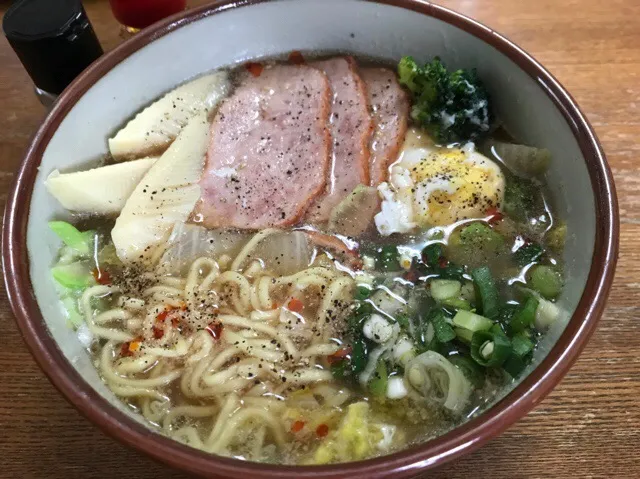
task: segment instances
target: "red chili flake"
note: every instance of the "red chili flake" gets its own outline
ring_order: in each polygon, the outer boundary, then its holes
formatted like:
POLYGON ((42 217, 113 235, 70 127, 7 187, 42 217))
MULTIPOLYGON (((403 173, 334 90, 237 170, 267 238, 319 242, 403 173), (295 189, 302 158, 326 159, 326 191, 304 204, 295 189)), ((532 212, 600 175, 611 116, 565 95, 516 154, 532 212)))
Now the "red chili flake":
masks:
POLYGON ((135 341, 126 342, 122 344, 120 352, 123 357, 131 356, 137 351, 140 349, 141 344, 140 340, 133 340, 135 341))
POLYGON ((261 63, 250 62, 245 65, 245 68, 255 77, 259 77, 263 71, 264 67, 261 63))
POLYGON ((318 426, 316 430, 316 433, 318 437, 324 437, 328 434, 329 430, 328 426, 326 424, 322 424, 318 426))
POLYGON ((153 335, 155 339, 162 339, 162 336, 163 338, 165 332, 164 329, 157 327, 153 327, 153 335))
POLYGON ((305 424, 303 421, 298 420, 294 422, 291 427, 291 432, 296 433, 302 430, 305 424))
POLYGON ((108 285, 112 283, 110 275, 106 270, 103 270, 96 268, 92 271, 93 276, 98 284, 104 285, 108 285))
POLYGON ((129 342, 126 342, 121 345, 120 354, 122 357, 130 356, 133 354, 130 350, 129 348, 130 344, 129 342))
POLYGON ((222 323, 218 322, 214 322, 209 325, 205 328, 212 336, 215 340, 219 339, 222 335, 223 327, 222 323))
POLYGON ((489 224, 494 224, 502 220, 504 217, 503 213, 496 208, 497 207, 491 207, 493 208, 489 208, 486 212, 486 214, 489 218, 488 219, 489 224))
POLYGON ((299 51, 293 51, 289 54, 288 59, 289 63, 291 63, 297 65, 304 64, 305 60, 301 52, 299 51))
POLYGON ((288 302, 287 307, 290 311, 297 313, 301 313, 303 311, 304 307, 304 303, 300 300, 296 298, 293 298, 288 302))
POLYGON ((156 322, 163 323, 171 313, 171 318, 170 316, 172 326, 177 327, 180 322, 180 317, 178 313, 177 314, 178 308, 168 306, 156 316, 156 322))
POLYGON ((328 361, 330 364, 334 364, 342 360, 350 355, 353 349, 349 346, 346 347, 342 348, 337 351, 333 354, 327 357, 328 361))
POLYGON ((447 267, 449 262, 448 261, 446 258, 442 257, 440 257, 438 261, 438 264, 440 268, 445 268, 447 267))
POLYGON ((403 274, 403 278, 406 280, 414 283, 418 281, 419 277, 419 273, 414 269, 411 269, 403 274))

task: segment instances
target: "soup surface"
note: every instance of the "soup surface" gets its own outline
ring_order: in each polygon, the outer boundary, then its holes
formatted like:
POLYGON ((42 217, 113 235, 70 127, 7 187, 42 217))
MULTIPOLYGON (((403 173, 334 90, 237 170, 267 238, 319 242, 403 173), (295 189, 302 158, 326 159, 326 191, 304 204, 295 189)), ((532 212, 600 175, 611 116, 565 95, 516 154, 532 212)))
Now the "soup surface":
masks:
POLYGON ((287 464, 321 464, 359 460, 387 453, 435 437, 480 412, 525 371, 544 332, 564 315, 554 302, 564 286, 561 261, 566 227, 554 216, 543 175, 551 159, 547 150, 515 143, 492 112, 490 99, 475 71, 448 71, 438 59, 421 66, 406 56, 393 68, 341 55, 317 59, 294 51, 287 60, 245 64, 233 70, 212 72, 176 88, 140 112, 108 140, 110 153, 94 170, 51 173, 46 183, 50 193, 73 214, 73 222, 51 221, 50 226, 63 242, 52 275, 68 318, 110 390, 165 435, 204 451, 248 460, 287 464))

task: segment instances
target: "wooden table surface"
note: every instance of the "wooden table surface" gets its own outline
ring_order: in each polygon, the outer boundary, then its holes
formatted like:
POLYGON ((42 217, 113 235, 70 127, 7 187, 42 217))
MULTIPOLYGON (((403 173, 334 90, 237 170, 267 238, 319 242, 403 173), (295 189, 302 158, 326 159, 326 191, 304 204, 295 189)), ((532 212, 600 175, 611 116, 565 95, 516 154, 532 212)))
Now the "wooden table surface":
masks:
MULTIPOLYGON (((593 477, 640 478, 640 142, 640 4, 638 0, 449 0, 440 3, 482 21, 513 40, 544 64, 576 98, 597 132, 607 154, 617 184, 621 218, 621 250, 616 279, 606 311, 593 338, 568 375, 536 409, 482 449, 429 475, 430 478, 560 478, 593 477)), ((15 325, 3 287, 0 296, 0 478, 178 478, 185 477, 107 438, 64 400, 50 384, 30 356, 15 325)), ((11 182, 30 138, 45 113, 32 92, 30 80, 3 36, 0 41, 0 205, 4 207, 11 182)), ((107 1, 84 1, 86 10, 106 51, 121 41, 107 1)), ((0 10, 3 14, 9 2, 1 0, 0 10)), ((190 0, 191 5, 206 2, 190 0)))

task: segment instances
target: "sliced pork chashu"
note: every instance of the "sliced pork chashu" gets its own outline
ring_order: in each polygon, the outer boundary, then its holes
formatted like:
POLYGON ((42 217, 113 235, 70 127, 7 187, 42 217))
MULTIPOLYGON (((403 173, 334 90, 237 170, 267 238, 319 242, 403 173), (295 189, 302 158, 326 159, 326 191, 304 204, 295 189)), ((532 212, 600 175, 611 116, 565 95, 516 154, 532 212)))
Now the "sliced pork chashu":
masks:
POLYGON ((324 71, 329 79, 332 91, 332 100, 330 122, 332 141, 331 166, 329 172, 325 192, 313 203, 306 217, 312 223, 323 223, 328 220, 333 209, 360 184, 369 185, 369 145, 373 127, 373 123, 369 113, 366 88, 358 73, 355 61, 349 57, 337 57, 311 63, 311 65, 324 71))
POLYGON ((331 105, 331 91, 327 77, 322 71, 307 65, 275 65, 264 69, 259 76, 244 74, 234 93, 222 103, 213 121, 205 170, 200 182, 202 194, 192 216, 193 220, 209 228, 230 227, 242 229, 258 229, 289 226, 300 221, 311 203, 325 188, 331 149, 328 122, 331 105))
POLYGON ((399 151, 404 141, 407 129, 410 104, 407 94, 398 83, 395 72, 386 68, 371 67, 361 69, 360 74, 367 85, 368 99, 374 124, 373 136, 371 141, 370 168, 370 185, 375 186, 387 180, 389 165, 396 160, 399 151))

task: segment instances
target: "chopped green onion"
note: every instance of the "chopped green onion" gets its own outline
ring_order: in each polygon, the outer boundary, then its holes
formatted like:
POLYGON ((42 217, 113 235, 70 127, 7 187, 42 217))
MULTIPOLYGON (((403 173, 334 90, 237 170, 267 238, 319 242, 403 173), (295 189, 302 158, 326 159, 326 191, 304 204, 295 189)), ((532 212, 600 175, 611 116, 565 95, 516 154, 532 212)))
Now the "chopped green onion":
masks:
POLYGON ((497 316, 499 312, 499 298, 497 289, 491 272, 489 268, 485 266, 473 270, 471 274, 474 282, 478 298, 478 302, 482 307, 482 314, 489 318, 493 318, 497 316))
POLYGON ((546 238, 546 243, 550 249, 554 251, 559 253, 563 251, 565 246, 567 233, 567 225, 564 223, 560 223, 548 232, 546 238))
POLYGON ((361 329, 362 322, 368 318, 373 312, 373 307, 370 303, 366 302, 361 302, 357 304, 357 305, 353 313, 348 317, 347 322, 352 329, 357 331, 361 329))
POLYGON ((526 367, 529 362, 524 359, 519 357, 515 354, 511 354, 507 359, 502 365, 502 368, 510 375, 514 378, 518 377, 526 367))
POLYGON ((468 311, 472 309, 468 301, 461 298, 449 298, 441 302, 444 306, 448 306, 456 310, 466 310, 468 311))
POLYGON ((451 263, 444 267, 439 267, 434 270, 438 277, 444 279, 456 280, 461 281, 463 277, 465 271, 464 267, 458 266, 451 263))
POLYGON ((364 340, 361 338, 353 341, 351 355, 351 369, 354 374, 358 374, 364 370, 366 366, 367 362, 367 346, 364 340))
POLYGON ((386 393, 388 380, 388 375, 386 365, 383 360, 379 360, 374 373, 372 377, 369 382, 368 387, 373 396, 379 397, 383 397, 386 393))
POLYGON ((407 330, 409 329, 410 325, 410 321, 409 317, 405 314, 401 313, 397 313, 395 316, 395 319, 402 329, 407 330))
POLYGON ((459 310, 453 318, 453 323, 457 326, 464 328, 473 332, 480 331, 484 331, 488 330, 493 326, 493 322, 489 319, 483 316, 464 310, 459 310))
POLYGON ((521 268, 535 262, 541 258, 545 250, 538 244, 534 243, 530 243, 520 247, 514 254, 514 259, 516 264, 521 268))
POLYGON ((330 369, 332 374, 334 378, 339 379, 343 379, 347 374, 347 370, 348 362, 347 360, 343 360, 338 362, 331 365, 330 369))
POLYGON ((452 298, 456 297, 460 294, 461 286, 460 282, 455 280, 437 279, 433 279, 430 283, 430 288, 431 294, 434 299, 439 302, 452 298))
POLYGON ((87 264, 77 262, 66 265, 60 265, 54 266, 51 271, 54 278, 61 286, 74 290, 83 289, 94 283, 95 280, 88 267, 87 264))
POLYGON ((456 333, 451 326, 446 320, 443 312, 436 310, 436 312, 431 315, 431 319, 434 329, 436 338, 439 342, 444 343, 448 342, 452 340, 456 337, 456 333))
POLYGON ((50 228, 65 244, 79 253, 85 256, 91 254, 91 243, 95 234, 93 231, 81 232, 68 222, 60 221, 50 221, 48 224, 50 228))
POLYGON ((517 334, 513 337, 511 342, 514 354, 521 358, 522 358, 528 354, 533 350, 534 346, 533 342, 526 333, 522 332, 517 334))
POLYGON ((371 294, 371 289, 367 287, 363 286, 358 286, 354 295, 354 299, 359 300, 364 300, 368 298, 371 294))
POLYGON ((455 330, 456 335, 459 340, 466 344, 470 344, 471 343, 474 332, 470 330, 465 328, 457 327, 455 330))
POLYGON ((422 251, 422 258, 424 263, 431 267, 436 267, 439 265, 440 259, 443 255, 443 247, 442 243, 433 243, 426 246, 422 251))
POLYGON ((543 332, 547 330, 551 325, 557 321, 561 314, 560 308, 554 303, 539 297, 539 304, 536 312, 534 325, 538 331, 543 332))
POLYGON ((499 332, 493 329, 490 331, 478 331, 474 333, 471 343, 471 357, 479 364, 486 367, 496 367, 502 365, 512 353, 512 348, 509 340, 501 330, 499 332))
POLYGON ((485 378, 484 370, 470 358, 459 354, 455 354, 448 357, 447 358, 452 364, 460 369, 468 380, 472 383, 475 388, 481 388, 484 386, 485 378))
POLYGON ((461 290, 460 294, 461 298, 469 302, 471 302, 475 301, 475 288, 473 282, 469 281, 465 281, 463 285, 461 286, 461 290))
POLYGON ((536 203, 535 186, 530 180, 519 178, 513 175, 507 175, 503 207, 508 216, 517 221, 525 221, 534 209, 536 203))
POLYGON ((397 247, 394 245, 385 245, 379 249, 376 258, 376 269, 383 271, 399 271, 401 267, 398 260, 399 253, 397 247))
POLYGON ((513 333, 518 333, 523 331, 532 326, 536 317, 536 313, 539 303, 538 299, 531 295, 527 300, 523 307, 522 307, 514 314, 509 323, 509 330, 513 333))
POLYGON ((542 265, 538 265, 533 267, 530 273, 529 284, 531 288, 538 292, 547 299, 552 299, 559 295, 562 289, 563 283, 562 277, 559 272, 550 266, 542 265))

